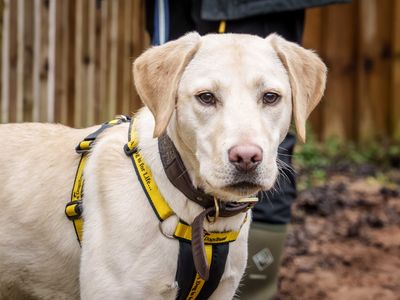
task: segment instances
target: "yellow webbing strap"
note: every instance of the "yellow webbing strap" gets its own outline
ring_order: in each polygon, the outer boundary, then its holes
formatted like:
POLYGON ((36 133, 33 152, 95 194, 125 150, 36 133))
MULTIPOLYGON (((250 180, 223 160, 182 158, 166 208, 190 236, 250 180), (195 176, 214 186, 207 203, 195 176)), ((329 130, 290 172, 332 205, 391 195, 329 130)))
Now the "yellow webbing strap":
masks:
POLYGON ((81 217, 81 206, 80 208, 83 192, 83 171, 86 164, 88 158, 87 153, 83 153, 81 157, 77 170, 75 177, 73 188, 71 196, 71 202, 67 204, 65 211, 66 215, 70 218, 73 223, 76 235, 79 242, 80 243, 82 239, 83 225, 83 221, 81 217))
MULTIPOLYGON (((225 232, 205 232, 204 241, 205 245, 212 244, 219 244, 232 242, 236 240, 239 234, 239 231, 229 231, 225 232)), ((191 226, 188 225, 183 223, 184 222, 179 222, 176 228, 174 233, 174 237, 185 240, 190 241, 192 240, 192 230, 191 226)))
POLYGON ((141 184, 152 207, 156 215, 160 221, 163 221, 169 217, 174 214, 174 213, 160 192, 153 178, 152 173, 150 169, 144 161, 143 157, 140 153, 136 148, 138 144, 137 133, 136 135, 135 125, 136 119, 131 126, 130 131, 130 140, 127 145, 130 155, 134 164, 134 167, 139 179, 141 184))
MULTIPOLYGON (((186 299, 187 300, 193 300, 197 298, 203 287, 205 282, 205 280, 201 278, 199 274, 197 272, 194 281, 192 287, 186 299)), ((205 245, 205 249, 207 260, 208 265, 211 266, 212 260, 213 245, 205 245)))
POLYGON ((128 121, 130 119, 127 117, 121 116, 117 118, 108 122, 102 124, 101 127, 81 141, 76 148, 76 151, 81 154, 81 158, 78 165, 75 177, 72 191, 71 196, 71 201, 66 205, 65 212, 67 216, 73 223, 76 235, 79 243, 81 243, 82 239, 83 227, 83 219, 81 218, 82 210, 83 188, 84 182, 83 173, 87 160, 89 151, 91 150, 93 143, 96 139, 99 134, 108 128, 128 121))

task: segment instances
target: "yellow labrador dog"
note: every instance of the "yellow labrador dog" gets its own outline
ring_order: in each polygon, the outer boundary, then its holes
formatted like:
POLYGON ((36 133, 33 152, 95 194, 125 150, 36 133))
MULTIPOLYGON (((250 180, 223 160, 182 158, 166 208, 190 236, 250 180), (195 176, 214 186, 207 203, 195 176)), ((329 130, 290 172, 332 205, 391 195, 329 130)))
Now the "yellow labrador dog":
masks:
MULTIPOLYGON (((75 129, 53 124, 6 124, 0 126, 0 299, 175 299, 180 287, 176 279, 179 242, 166 236, 172 236, 179 219, 191 224, 204 208, 189 199, 169 181, 163 168, 156 138, 166 131, 178 151, 193 185, 223 202, 236 201, 272 187, 278 174, 277 149, 289 129, 292 113, 299 138, 305 140, 305 120, 320 100, 325 87, 326 67, 316 54, 276 35, 271 35, 264 39, 249 35, 232 34, 200 36, 196 33, 190 33, 179 39, 147 50, 133 63, 136 88, 146 107, 135 115, 140 152, 151 171, 160 191, 175 214, 160 225, 134 171, 129 157, 124 154, 123 147, 127 143, 128 123, 114 126, 101 134, 89 156, 84 173, 84 229, 82 247, 78 244, 72 224, 64 215, 65 206, 69 200, 77 165, 81 157, 74 152, 76 144, 99 127, 75 129)), ((232 299, 246 267, 249 221, 246 211, 233 216, 204 221, 204 229, 208 232, 240 231, 235 241, 231 242, 222 276, 216 289, 212 291, 211 299, 232 299)))

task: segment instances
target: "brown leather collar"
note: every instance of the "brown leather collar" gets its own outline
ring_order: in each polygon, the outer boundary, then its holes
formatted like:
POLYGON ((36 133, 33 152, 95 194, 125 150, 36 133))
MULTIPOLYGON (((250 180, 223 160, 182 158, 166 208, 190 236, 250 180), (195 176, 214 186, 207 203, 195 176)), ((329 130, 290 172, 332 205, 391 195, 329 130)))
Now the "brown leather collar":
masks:
POLYGON ((177 150, 172 141, 166 133, 163 133, 158 139, 158 143, 161 160, 166 174, 171 183, 179 190, 189 199, 196 203, 205 208, 212 207, 214 204, 214 197, 205 193, 201 190, 193 186, 193 185, 186 168, 177 150))
POLYGON ((207 261, 204 244, 204 232, 203 225, 206 217, 216 217, 217 213, 221 217, 230 217, 247 211, 255 205, 255 201, 235 202, 222 202, 214 199, 214 197, 193 186, 192 182, 181 158, 177 150, 172 141, 165 132, 158 139, 158 143, 161 160, 166 174, 171 183, 189 199, 205 208, 205 210, 196 217, 192 224, 192 251, 195 267, 200 276, 206 281, 209 276, 209 268, 207 261))

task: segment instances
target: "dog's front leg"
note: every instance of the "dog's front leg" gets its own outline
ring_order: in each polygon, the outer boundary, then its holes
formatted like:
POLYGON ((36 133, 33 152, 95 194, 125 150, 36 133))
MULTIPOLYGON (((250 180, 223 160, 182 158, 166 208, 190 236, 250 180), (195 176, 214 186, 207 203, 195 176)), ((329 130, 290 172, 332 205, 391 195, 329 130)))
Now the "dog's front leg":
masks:
POLYGON ((231 277, 225 279, 221 281, 218 287, 215 291, 210 298, 210 300, 231 299, 235 296, 235 293, 240 281, 240 278, 231 277))

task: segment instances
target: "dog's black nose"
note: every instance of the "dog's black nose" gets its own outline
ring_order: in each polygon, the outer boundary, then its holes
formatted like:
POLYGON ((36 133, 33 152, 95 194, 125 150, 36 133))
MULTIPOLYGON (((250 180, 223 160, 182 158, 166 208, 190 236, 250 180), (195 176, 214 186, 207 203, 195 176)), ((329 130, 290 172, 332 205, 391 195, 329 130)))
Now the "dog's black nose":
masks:
POLYGON ((262 161, 263 157, 263 153, 261 147, 253 144, 239 144, 241 145, 236 145, 229 149, 228 152, 229 161, 236 167, 236 169, 242 172, 248 172, 254 170, 257 166, 262 161))

